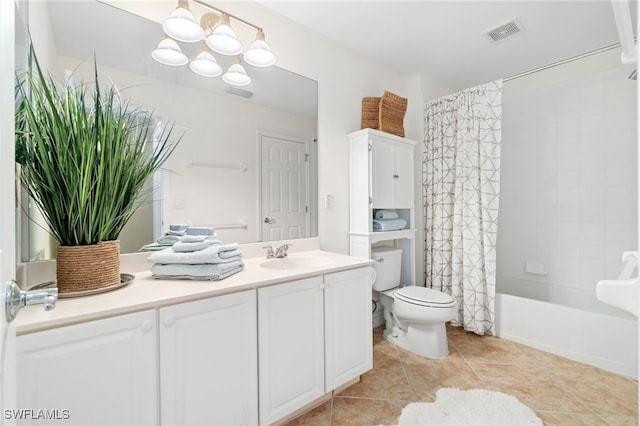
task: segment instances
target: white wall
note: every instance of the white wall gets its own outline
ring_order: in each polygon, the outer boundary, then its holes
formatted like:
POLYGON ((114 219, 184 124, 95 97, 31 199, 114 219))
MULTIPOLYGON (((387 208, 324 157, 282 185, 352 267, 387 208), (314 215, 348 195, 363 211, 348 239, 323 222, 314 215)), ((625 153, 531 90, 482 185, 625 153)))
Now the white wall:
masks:
POLYGON ((512 292, 506 286, 511 282, 526 282, 528 291, 541 296, 552 295, 563 286, 585 291, 593 296, 597 280, 616 278, 622 268, 621 255, 624 250, 637 250, 637 130, 636 81, 626 79, 633 68, 621 66, 617 49, 508 82, 504 84, 501 175, 501 192, 497 256, 498 291, 512 292), (527 260, 545 265, 549 272, 545 275, 527 273, 524 268, 527 260))
MULTIPOLYGON (((222 2, 215 5, 263 27, 268 41, 278 56, 278 66, 318 81, 319 98, 318 137, 319 200, 323 199, 325 194, 333 194, 334 204, 326 209, 323 203, 319 203, 319 237, 323 249, 341 253, 349 253, 348 234, 349 228, 348 165, 348 145, 346 135, 360 128, 362 96, 381 96, 385 89, 408 98, 409 86, 407 76, 394 72, 361 57, 355 52, 253 2, 242 1, 238 2, 222 2)), ((422 108, 422 103, 409 102, 407 115, 422 108)), ((422 134, 422 128, 416 129, 413 122, 411 130, 404 121, 406 134, 422 134)))

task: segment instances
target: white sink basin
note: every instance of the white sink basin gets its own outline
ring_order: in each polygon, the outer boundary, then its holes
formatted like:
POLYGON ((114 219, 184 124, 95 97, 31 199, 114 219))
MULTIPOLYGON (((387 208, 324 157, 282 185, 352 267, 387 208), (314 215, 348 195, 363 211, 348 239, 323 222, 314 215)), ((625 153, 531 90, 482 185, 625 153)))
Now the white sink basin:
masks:
POLYGON ((319 256, 290 256, 292 257, 279 258, 268 260, 260 264, 261 267, 269 269, 281 270, 300 269, 310 269, 315 268, 329 264, 331 261, 327 258, 319 256))

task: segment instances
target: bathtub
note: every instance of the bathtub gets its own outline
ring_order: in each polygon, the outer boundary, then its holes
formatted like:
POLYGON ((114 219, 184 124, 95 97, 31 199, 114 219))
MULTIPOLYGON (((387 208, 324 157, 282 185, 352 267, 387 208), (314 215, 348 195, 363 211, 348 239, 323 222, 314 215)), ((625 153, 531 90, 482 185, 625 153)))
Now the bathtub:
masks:
POLYGON ((496 297, 496 333, 499 337, 533 347, 638 380, 638 321, 632 315, 599 302, 595 297, 595 292, 563 286, 548 286, 499 276, 496 297))

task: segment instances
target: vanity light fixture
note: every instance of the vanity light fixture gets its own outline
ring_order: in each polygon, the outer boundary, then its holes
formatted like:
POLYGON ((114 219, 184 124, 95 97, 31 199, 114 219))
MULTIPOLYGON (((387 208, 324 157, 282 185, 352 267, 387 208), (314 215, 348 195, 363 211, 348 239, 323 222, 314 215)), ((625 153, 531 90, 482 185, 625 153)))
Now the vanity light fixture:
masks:
POLYGON ((222 76, 223 81, 228 84, 234 86, 245 86, 251 84, 251 78, 247 74, 245 69, 241 64, 240 55, 237 55, 234 59, 232 64, 229 68, 227 72, 222 76))
POLYGON ((201 0, 191 0, 199 5, 216 13, 203 13, 199 24, 189 9, 187 0, 178 0, 178 6, 162 24, 162 28, 167 36, 152 53, 152 57, 159 62, 167 65, 181 66, 190 62, 176 41, 185 42, 194 42, 203 41, 206 46, 190 63, 189 67, 196 74, 207 77, 216 77, 222 74, 222 70, 211 51, 221 55, 235 56, 233 63, 227 72, 223 75, 223 79, 227 84, 235 86, 244 86, 251 83, 251 79, 242 65, 240 58, 244 49, 235 32, 231 27, 231 19, 257 30, 256 38, 244 54, 244 61, 255 67, 267 67, 275 64, 277 60, 276 56, 266 42, 263 30, 259 27, 233 15, 227 13, 201 0))
POLYGON ((163 23, 162 26, 163 31, 169 36, 175 40, 183 42, 194 42, 201 41, 204 37, 204 30, 198 23, 191 12, 188 6, 188 0, 178 0, 178 6, 163 23))
POLYGON ((226 13, 222 13, 220 20, 206 40, 207 45, 215 52, 225 55, 236 55, 242 53, 243 48, 234 31, 230 25, 230 16, 226 13))
POLYGON ((199 53, 195 59, 190 62, 190 69, 197 74, 206 77, 219 77, 222 73, 222 69, 214 57, 207 49, 204 45, 203 50, 199 53))
POLYGON ((244 58, 247 63, 253 66, 260 67, 267 67, 275 64, 277 59, 266 42, 265 39, 263 30, 259 29, 256 36, 256 40, 251 45, 249 49, 244 54, 244 58))
POLYGON ((176 41, 170 38, 166 38, 159 43, 157 48, 151 54, 155 60, 163 64, 171 66, 182 66, 188 64, 188 59, 179 46, 176 41))

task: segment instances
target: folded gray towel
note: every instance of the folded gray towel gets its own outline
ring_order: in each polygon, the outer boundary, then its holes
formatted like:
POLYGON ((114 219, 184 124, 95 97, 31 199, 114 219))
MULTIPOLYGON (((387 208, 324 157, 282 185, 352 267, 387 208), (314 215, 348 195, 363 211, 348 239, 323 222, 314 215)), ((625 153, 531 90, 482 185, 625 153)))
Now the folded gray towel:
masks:
POLYGON ((141 247, 138 251, 140 252, 153 251, 157 251, 166 249, 168 247, 165 245, 161 245, 156 242, 148 244, 147 244, 141 247))
POLYGON ((174 244, 179 241, 181 237, 176 235, 165 235, 159 238, 158 237, 157 243, 164 246, 170 246, 174 244))
POLYGON ((214 229, 210 227, 188 227, 186 231, 187 236, 188 235, 198 235, 213 236, 214 234, 214 229))
POLYGON ((171 247, 161 251, 154 253, 149 256, 148 261, 153 263, 168 264, 212 264, 229 262, 229 259, 220 258, 219 253, 225 251, 230 251, 239 249, 239 243, 232 243, 230 244, 226 244, 214 245, 199 251, 189 252, 175 252, 171 247))
POLYGON ((183 242, 182 240, 173 244, 172 248, 174 252, 191 252, 203 250, 213 245, 218 245, 222 244, 220 240, 214 239, 206 239, 199 242, 183 242))
POLYGON ((184 235, 180 240, 180 242, 187 243, 200 242, 204 241, 207 237, 203 235, 184 235))
POLYGON ((376 211, 375 216, 374 218, 380 220, 387 220, 398 219, 399 217, 398 213, 394 211, 388 210, 380 210, 376 211))
POLYGON ((184 230, 177 231, 175 230, 170 230, 164 235, 170 235, 177 236, 181 237, 185 235, 186 231, 184 230))
POLYGON ((220 280, 243 270, 244 264, 241 260, 233 263, 212 265, 212 264, 191 265, 183 264, 156 264, 152 266, 151 271, 155 279, 181 279, 204 280, 220 280))
POLYGON ((169 230, 172 231, 184 231, 190 226, 187 224, 170 224, 169 226, 169 230))
POLYGON ((406 225, 407 225, 407 221, 401 218, 396 219, 388 220, 379 220, 373 219, 372 228, 373 226, 373 231, 388 231, 405 229, 406 225))
POLYGON ((239 249, 234 249, 236 250, 227 250, 219 252, 218 254, 221 259, 229 259, 237 256, 238 257, 242 257, 242 255, 239 249))

